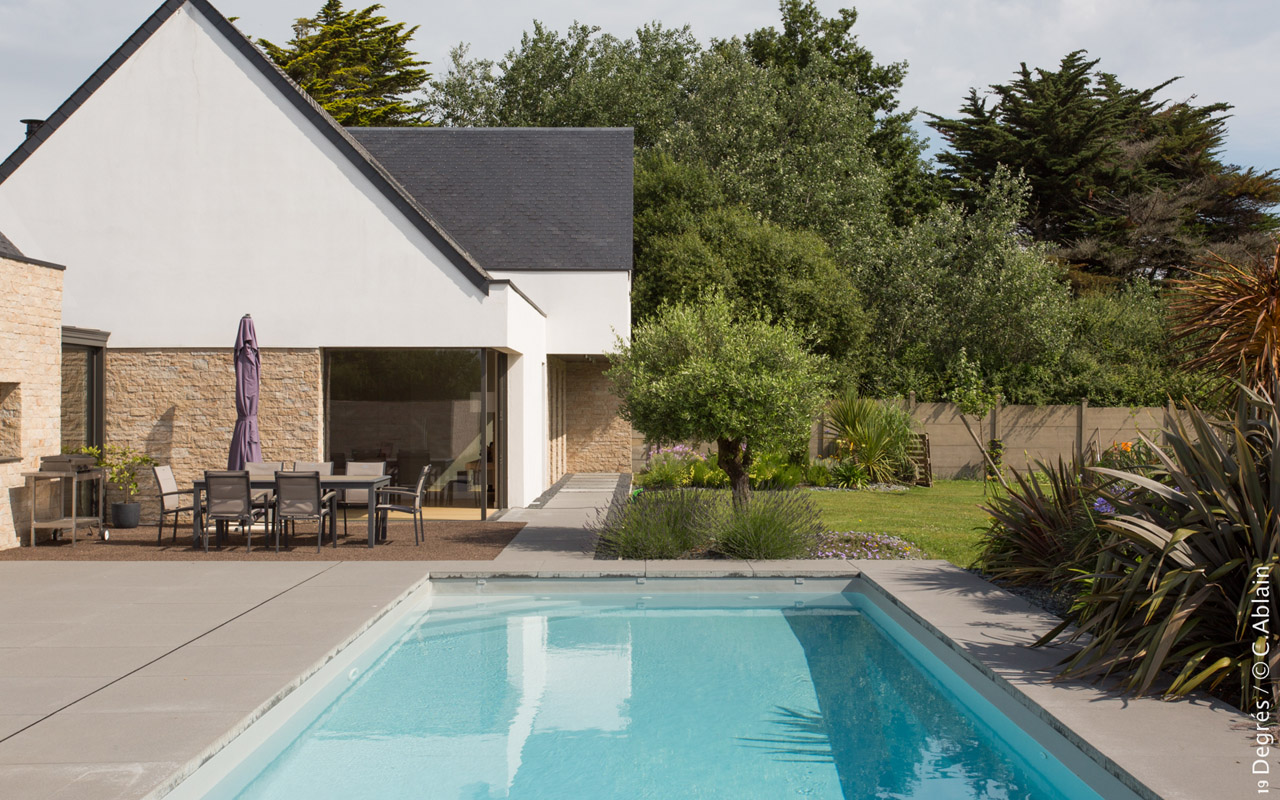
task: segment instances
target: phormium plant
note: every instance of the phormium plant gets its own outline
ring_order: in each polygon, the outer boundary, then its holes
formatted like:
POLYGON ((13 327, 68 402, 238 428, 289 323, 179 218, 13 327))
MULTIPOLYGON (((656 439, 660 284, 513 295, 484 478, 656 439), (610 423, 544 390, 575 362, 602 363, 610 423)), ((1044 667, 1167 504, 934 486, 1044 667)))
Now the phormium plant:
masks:
POLYGON ((1039 461, 1027 472, 1010 469, 1012 479, 1008 492, 995 494, 983 508, 993 520, 982 536, 978 565, 992 577, 1017 585, 1043 585, 1056 593, 1075 594, 1077 590, 1068 584, 1092 568, 1103 543, 1096 515, 1103 510, 1092 505, 1101 478, 1081 470, 1078 464, 1059 459, 1055 467, 1039 461))
POLYGON ((1280 631, 1273 625, 1277 618, 1277 563, 1280 559, 1280 453, 1277 449, 1280 415, 1273 395, 1241 386, 1232 421, 1226 426, 1215 425, 1198 409, 1190 408, 1190 426, 1178 420, 1166 434, 1165 452, 1145 439, 1159 463, 1154 469, 1129 471, 1100 467, 1093 470, 1117 482, 1107 498, 1117 512, 1101 523, 1112 535, 1069 619, 1041 640, 1041 644, 1070 629, 1067 638, 1083 646, 1064 663, 1066 675, 1115 675, 1132 691, 1183 695, 1201 686, 1218 691, 1244 708, 1260 695, 1274 695, 1274 686, 1261 683, 1256 676, 1280 669, 1280 631), (1273 622, 1259 627, 1259 618, 1273 622))

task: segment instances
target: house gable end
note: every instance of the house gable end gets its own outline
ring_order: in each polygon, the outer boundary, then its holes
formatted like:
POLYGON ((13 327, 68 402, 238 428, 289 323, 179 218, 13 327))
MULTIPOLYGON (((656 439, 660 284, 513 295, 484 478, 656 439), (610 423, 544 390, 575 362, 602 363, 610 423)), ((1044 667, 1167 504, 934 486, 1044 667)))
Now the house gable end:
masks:
POLYGON ((4 183, 73 114, 183 6, 189 6, 199 12, 225 40, 253 66, 368 180, 474 285, 486 291, 490 276, 432 216, 430 212, 408 192, 305 92, 292 81, 273 62, 206 0, 166 0, 73 94, 8 157, 0 165, 0 184, 4 183))

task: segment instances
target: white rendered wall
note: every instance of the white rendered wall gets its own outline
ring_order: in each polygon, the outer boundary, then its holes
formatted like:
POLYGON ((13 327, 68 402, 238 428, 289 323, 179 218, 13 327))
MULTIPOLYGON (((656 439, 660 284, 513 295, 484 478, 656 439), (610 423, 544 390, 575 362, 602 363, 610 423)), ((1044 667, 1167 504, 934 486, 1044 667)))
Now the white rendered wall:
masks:
POLYGON ((548 441, 545 379, 546 371, 546 348, 535 348, 531 343, 545 341, 547 320, 508 286, 493 286, 495 296, 501 292, 508 305, 508 324, 512 338, 526 343, 522 353, 508 349, 508 435, 507 439, 508 471, 508 504, 512 507, 526 506, 535 499, 549 486, 547 461, 548 441))
POLYGON ((488 294, 471 283, 284 98, 189 5, 176 13, 0 187, 0 227, 27 256, 67 265, 63 320, 67 325, 111 331, 113 348, 231 347, 240 315, 253 314, 262 347, 493 347, 509 352, 509 503, 524 506, 546 489, 546 319, 508 286, 493 284, 488 294))
POLYGON ((602 354, 614 350, 617 335, 629 340, 630 326, 630 273, 623 271, 570 271, 558 272, 533 271, 529 272, 491 272, 495 278, 510 278, 547 316, 547 352, 554 354, 602 354))
POLYGON ((68 265, 64 312, 65 324, 111 331, 113 347, 230 347, 240 315, 252 312, 263 347, 454 346, 525 347, 507 334, 505 305, 476 288, 363 177, 311 123, 197 12, 186 5, 174 15, 0 187, 0 227, 27 256, 68 265))

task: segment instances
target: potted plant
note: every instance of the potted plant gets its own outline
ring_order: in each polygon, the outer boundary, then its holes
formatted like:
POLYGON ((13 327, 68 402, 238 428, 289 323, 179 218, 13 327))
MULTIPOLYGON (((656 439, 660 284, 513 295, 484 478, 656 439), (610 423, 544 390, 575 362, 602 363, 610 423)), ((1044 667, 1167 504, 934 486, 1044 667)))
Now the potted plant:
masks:
POLYGON ((133 500, 139 489, 137 475, 138 469, 156 464, 156 459, 127 447, 110 445, 102 447, 83 446, 79 452, 93 456, 96 460, 97 466, 107 471, 107 481, 124 494, 124 501, 111 504, 112 526, 125 529, 135 528, 139 526, 141 505, 133 500))

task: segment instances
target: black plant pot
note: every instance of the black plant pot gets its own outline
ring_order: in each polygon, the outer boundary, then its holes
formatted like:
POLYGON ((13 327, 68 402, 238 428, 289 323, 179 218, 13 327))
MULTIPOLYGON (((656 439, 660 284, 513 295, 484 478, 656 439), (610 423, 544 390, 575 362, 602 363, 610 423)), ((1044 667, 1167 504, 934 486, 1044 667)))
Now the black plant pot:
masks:
POLYGON ((139 502, 130 503, 113 503, 111 506, 113 527, 122 529, 130 529, 139 527, 141 506, 139 502))

